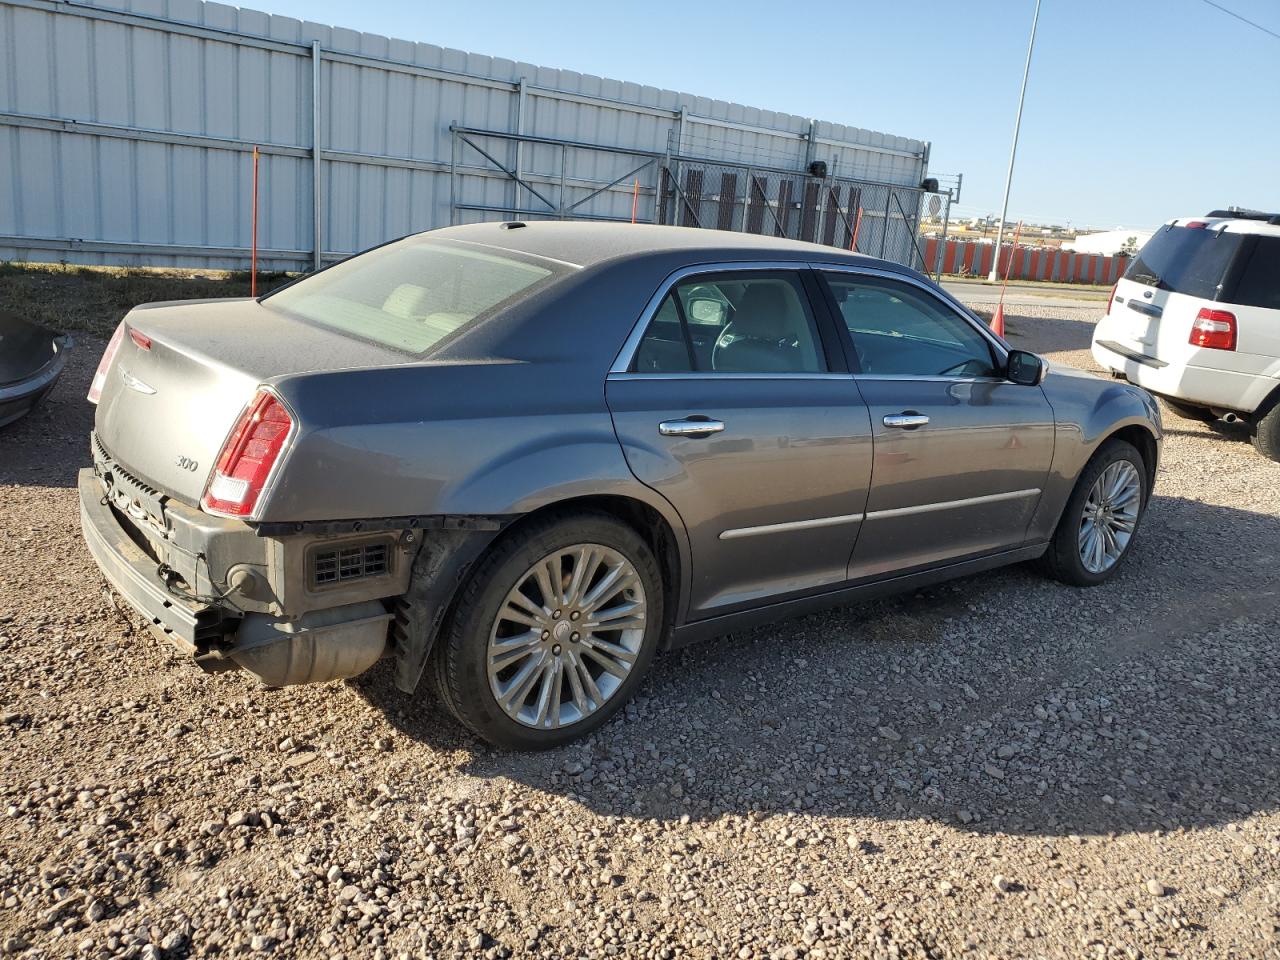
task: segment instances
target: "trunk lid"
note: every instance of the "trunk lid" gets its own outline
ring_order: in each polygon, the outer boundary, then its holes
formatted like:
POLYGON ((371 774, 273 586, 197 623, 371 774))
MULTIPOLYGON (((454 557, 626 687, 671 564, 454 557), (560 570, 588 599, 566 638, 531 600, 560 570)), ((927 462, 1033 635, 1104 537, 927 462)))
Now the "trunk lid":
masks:
POLYGON ((136 307, 125 319, 126 333, 107 373, 96 415, 95 433, 107 453, 129 471, 167 495, 197 505, 223 443, 259 385, 293 374, 414 362, 411 356, 317 327, 247 300, 185 301, 136 307))
POLYGON ((1192 324, 1200 307, 1212 301, 1123 279, 1118 282, 1109 318, 1112 322, 1110 328, 1113 339, 1121 345, 1147 356, 1168 360, 1180 354, 1188 342, 1192 324))

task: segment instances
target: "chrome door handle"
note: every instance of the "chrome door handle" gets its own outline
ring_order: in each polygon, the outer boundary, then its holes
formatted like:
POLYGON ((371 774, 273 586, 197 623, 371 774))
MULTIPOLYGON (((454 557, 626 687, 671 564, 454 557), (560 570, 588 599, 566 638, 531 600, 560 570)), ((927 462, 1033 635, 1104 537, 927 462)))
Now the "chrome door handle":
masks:
POLYGON ((896 415, 887 415, 882 418, 884 426, 893 428, 912 429, 926 425, 930 422, 930 418, 925 415, 904 413, 896 415))
POLYGON ((685 418, 685 419, 662 421, 658 427, 660 434, 666 436, 691 436, 696 437, 721 432, 725 429, 725 425, 722 421, 710 419, 703 419, 685 418))

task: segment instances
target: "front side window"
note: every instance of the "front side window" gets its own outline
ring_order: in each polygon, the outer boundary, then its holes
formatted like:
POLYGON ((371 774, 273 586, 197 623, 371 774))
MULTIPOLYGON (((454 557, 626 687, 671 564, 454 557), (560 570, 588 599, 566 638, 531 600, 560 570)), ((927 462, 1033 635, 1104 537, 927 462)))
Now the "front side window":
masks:
POLYGON ((884 278, 834 273, 825 276, 851 338, 862 374, 881 376, 927 376, 984 377, 997 375, 990 343, 970 322, 936 298, 912 285, 884 278))
POLYGON ((263 299, 263 304, 320 325, 410 353, 421 353, 467 324, 510 303, 554 278, 553 268, 448 242, 411 238, 361 254, 293 284, 263 299))
POLYGON ((754 271, 698 276, 675 284, 653 317, 636 352, 631 370, 641 373, 818 373, 827 369, 808 299, 796 275, 783 271, 754 271))

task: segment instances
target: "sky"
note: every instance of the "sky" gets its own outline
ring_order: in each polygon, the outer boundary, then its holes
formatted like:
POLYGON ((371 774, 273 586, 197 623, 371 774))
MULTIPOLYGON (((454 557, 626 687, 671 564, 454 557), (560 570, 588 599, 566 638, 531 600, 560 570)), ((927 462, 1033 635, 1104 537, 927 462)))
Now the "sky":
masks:
MULTIPOLYGON (((849 0, 813 5, 741 0, 654 0, 640 5, 594 0, 362 0, 245 0, 244 6, 359 30, 650 85, 931 141, 931 174, 964 174, 962 194, 953 216, 999 215, 1034 0, 896 0, 890 3, 849 0)), ((1009 206, 1009 219, 1097 227, 1144 227, 1230 205, 1280 211, 1280 39, 1243 23, 1202 0, 1042 0, 1009 206)), ((1280 35, 1280 0, 1215 0, 1220 5, 1280 35)))

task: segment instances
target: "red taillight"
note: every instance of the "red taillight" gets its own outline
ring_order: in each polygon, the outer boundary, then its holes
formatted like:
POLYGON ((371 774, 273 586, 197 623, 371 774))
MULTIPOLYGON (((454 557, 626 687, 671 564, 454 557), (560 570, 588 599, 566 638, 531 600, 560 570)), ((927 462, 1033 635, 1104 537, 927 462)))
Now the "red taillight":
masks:
POLYGON ((95 404, 99 402, 109 368, 122 341, 125 325, 123 320, 115 330, 103 354, 91 384, 87 397, 88 401, 95 404))
POLYGON ((1113 287, 1108 301, 1107 314, 1110 315, 1118 286, 1118 281, 1113 287))
POLYGON ((1234 350, 1236 346, 1237 333, 1235 316, 1231 312, 1201 308, 1193 323, 1189 340, 1190 345, 1205 348, 1228 350, 1234 350))
POLYGON ((143 350, 150 351, 152 344, 151 339, 135 329, 130 328, 130 336, 135 345, 143 350))
POLYGON ((287 441, 293 425, 290 415, 279 399, 266 390, 259 390, 236 424, 222 447, 201 503, 206 512, 227 516, 241 517, 251 515, 265 484, 287 441))
POLYGON ((1200 221, 1189 221, 1184 226, 1188 229, 1206 229, 1208 225, 1206 222, 1200 221))

